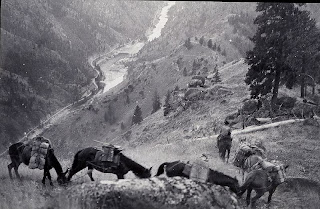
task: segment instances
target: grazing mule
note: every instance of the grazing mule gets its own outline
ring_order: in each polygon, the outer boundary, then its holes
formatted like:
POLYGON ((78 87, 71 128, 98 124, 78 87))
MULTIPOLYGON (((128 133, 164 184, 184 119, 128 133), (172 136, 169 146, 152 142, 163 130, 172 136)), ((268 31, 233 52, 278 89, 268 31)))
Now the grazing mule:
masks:
MULTIPOLYGON (((223 186, 228 186, 233 193, 238 193, 239 191, 239 187, 240 187, 237 179, 226 175, 220 172, 210 169, 209 168, 209 173, 208 177, 207 182, 223 186)), ((166 171, 166 175, 169 177, 179 176, 188 178, 190 177, 183 172, 183 171, 186 164, 180 161, 176 161, 172 162, 166 162, 160 165, 157 172, 158 173, 154 176, 158 176, 162 174, 166 171)))
MULTIPOLYGON (((263 196, 265 192, 269 192, 268 201, 268 203, 270 203, 272 196, 276 189, 279 184, 275 179, 277 176, 277 172, 279 171, 275 170, 275 171, 270 173, 272 181, 269 180, 269 175, 268 177, 267 171, 259 169, 258 170, 254 170, 252 171, 248 174, 244 183, 240 188, 240 192, 238 193, 238 197, 241 197, 246 190, 247 192, 246 202, 249 207, 250 203, 250 198, 253 209, 255 206, 255 204, 258 199, 262 196, 263 196), (251 193, 253 189, 256 193, 256 194, 251 200, 251 193)), ((284 168, 286 169, 288 166, 287 164, 284 168)))
POLYGON ((88 167, 88 175, 93 182, 94 180, 92 174, 93 169, 97 170, 104 173, 112 173, 116 175, 118 179, 124 179, 124 175, 131 171, 139 178, 147 178, 151 177, 151 171, 152 167, 148 169, 135 162, 124 155, 119 150, 115 149, 115 155, 118 154, 120 155, 120 164, 116 167, 111 167, 106 166, 102 167, 98 166, 99 162, 95 162, 96 153, 101 150, 92 147, 88 147, 81 150, 76 153, 73 161, 72 166, 67 177, 67 179, 69 182, 73 175, 74 175, 81 170, 88 167))
POLYGON ((232 144, 232 140, 231 136, 227 136, 221 137, 223 136, 218 136, 218 140, 217 145, 219 151, 219 155, 222 160, 225 161, 225 156, 227 151, 227 157, 226 162, 228 163, 229 158, 230 154, 230 152, 232 144))
MULTIPOLYGON (((21 163, 24 163, 25 165, 29 165, 30 160, 31 156, 32 146, 28 145, 26 145, 21 142, 17 142, 19 143, 12 144, 9 148, 9 154, 11 161, 12 162, 8 165, 9 175, 12 180, 12 175, 11 171, 13 167, 16 175, 20 180, 21 178, 18 172, 18 168, 21 163)), ((50 171, 50 169, 54 168, 57 174, 57 180, 59 184, 62 184, 66 182, 66 178, 65 176, 67 172, 63 172, 62 167, 58 160, 54 154, 54 150, 51 148, 49 148, 46 157, 45 156, 44 175, 42 181, 42 182, 45 186, 45 180, 47 176, 50 182, 50 185, 53 185, 51 178, 50 171)))

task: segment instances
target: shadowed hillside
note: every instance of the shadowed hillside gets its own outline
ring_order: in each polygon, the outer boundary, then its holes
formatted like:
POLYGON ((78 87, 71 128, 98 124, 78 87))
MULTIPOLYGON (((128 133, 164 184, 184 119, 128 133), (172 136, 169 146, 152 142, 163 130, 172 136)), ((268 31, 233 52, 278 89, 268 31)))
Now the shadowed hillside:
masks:
POLYGON ((114 46, 128 42, 129 40, 143 38, 146 30, 152 24, 156 11, 161 7, 161 3, 151 2, 97 1, 67 1, 35 0, 25 1, 16 0, 12 1, 3 1, 1 7, 1 54, 0 63, 1 89, 0 93, 1 99, 1 117, 0 133, 2 145, 7 146, 9 142, 14 142, 32 127, 59 109, 81 98, 83 94, 94 90, 91 85, 92 79, 98 75, 88 63, 88 58, 92 55, 110 50, 114 46))

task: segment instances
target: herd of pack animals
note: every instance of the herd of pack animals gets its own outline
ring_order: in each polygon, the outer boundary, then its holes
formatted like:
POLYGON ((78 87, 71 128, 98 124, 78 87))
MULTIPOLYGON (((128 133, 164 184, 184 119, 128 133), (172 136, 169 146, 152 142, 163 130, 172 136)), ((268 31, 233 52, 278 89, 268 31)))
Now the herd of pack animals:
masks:
MULTIPOLYGON (((237 152, 238 154, 242 153, 242 158, 235 159, 233 165, 237 166, 242 172, 242 179, 243 183, 241 187, 237 179, 224 174, 207 167, 207 176, 205 182, 228 187, 234 193, 240 198, 247 190, 246 204, 249 206, 251 202, 253 207, 256 202, 264 193, 269 192, 268 203, 270 203, 272 196, 278 185, 284 182, 279 180, 279 169, 275 169, 275 166, 271 166, 271 169, 262 169, 264 166, 258 166, 264 163, 268 163, 264 154, 265 148, 252 149, 247 152, 240 152, 239 148, 247 142, 240 140, 240 145, 237 152), (257 193, 251 200, 251 193, 253 189, 257 193), (244 180, 245 171, 247 174, 244 180)), ((46 142, 50 145, 45 156, 45 163, 43 167, 44 172, 42 182, 44 185, 47 177, 51 185, 53 185, 49 171, 54 168, 57 174, 57 181, 60 185, 68 183, 76 173, 87 167, 88 171, 87 173, 91 180, 94 181, 92 174, 93 169, 97 170, 104 173, 112 173, 116 175, 118 179, 124 179, 124 175, 131 171, 139 178, 151 178, 151 168, 146 168, 134 161, 124 155, 120 147, 109 145, 113 150, 112 154, 117 157, 117 163, 111 162, 101 162, 101 158, 96 157, 99 155, 102 156, 101 153, 105 153, 103 149, 89 147, 79 150, 75 155, 71 167, 63 171, 62 167, 55 155, 50 140, 38 135, 32 141, 39 140, 46 142)), ((9 155, 12 162, 8 165, 9 175, 13 179, 11 171, 13 167, 17 178, 21 179, 17 169, 21 163, 29 165, 32 152, 34 153, 30 143, 17 142, 9 147, 9 155)), ((172 177, 177 176, 190 178, 190 174, 185 172, 186 167, 191 165, 189 162, 185 163, 179 160, 172 162, 165 162, 160 165, 155 176, 159 176, 165 172, 167 177, 172 177)), ((217 145, 220 158, 226 163, 228 163, 232 141, 231 134, 229 130, 228 137, 224 138, 221 132, 218 138, 217 145), (227 156, 224 155, 228 152, 227 156)), ((281 167, 284 175, 285 170, 288 166, 282 164, 281 167)))

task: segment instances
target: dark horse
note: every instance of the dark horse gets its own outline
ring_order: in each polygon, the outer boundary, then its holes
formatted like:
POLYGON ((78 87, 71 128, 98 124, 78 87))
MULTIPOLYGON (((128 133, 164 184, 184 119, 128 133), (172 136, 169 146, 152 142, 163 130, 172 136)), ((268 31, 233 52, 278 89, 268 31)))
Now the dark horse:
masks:
POLYGON ((145 168, 139 164, 130 159, 121 153, 120 152, 120 151, 116 149, 115 154, 119 154, 120 156, 120 162, 119 166, 112 168, 94 166, 98 164, 98 162, 94 162, 96 154, 96 153, 101 150, 91 147, 90 147, 82 149, 75 154, 71 169, 70 168, 69 175, 66 177, 69 182, 73 175, 74 175, 78 172, 86 167, 88 167, 88 174, 92 182, 94 180, 92 176, 92 170, 95 169, 101 172, 106 173, 112 173, 116 175, 117 175, 118 179, 124 179, 124 175, 128 173, 131 170, 137 177, 142 178, 147 178, 151 177, 151 170, 152 166, 150 169, 145 168))
POLYGON ((223 136, 219 135, 217 139, 217 146, 219 151, 219 155, 222 160, 225 161, 225 156, 227 152, 227 157, 226 162, 228 163, 229 158, 230 154, 230 152, 232 144, 232 139, 230 135, 226 136, 223 136))
MULTIPOLYGON (((237 179, 226 175, 220 172, 211 169, 210 168, 207 182, 223 186, 228 186, 233 193, 238 193, 239 191, 239 187, 240 187, 237 179)), ((184 173, 183 172, 184 168, 186 164, 180 161, 175 161, 173 162, 166 162, 160 165, 157 172, 156 176, 158 176, 164 173, 164 169, 166 171, 166 175, 169 177, 179 176, 189 178, 189 176, 184 173)))
MULTIPOLYGON (((8 165, 9 175, 12 180, 12 175, 11 171, 13 167, 16 175, 20 180, 21 178, 18 172, 18 168, 21 163, 24 163, 25 165, 29 165, 30 160, 31 156, 32 146, 28 145, 26 145, 21 142, 17 142, 19 143, 12 144, 9 148, 9 153, 11 161, 12 162, 8 165)), ((50 185, 53 185, 51 178, 50 171, 50 169, 54 168, 57 174, 57 180, 59 184, 62 184, 66 182, 66 178, 65 176, 67 172, 63 172, 61 164, 59 162, 54 154, 54 150, 51 148, 49 148, 45 159, 44 171, 44 175, 42 181, 42 182, 45 186, 45 180, 47 176, 50 182, 50 185)))
MULTIPOLYGON (((258 170, 254 170, 249 173, 246 177, 244 184, 240 187, 240 192, 237 194, 240 198, 246 190, 247 191, 247 195, 246 200, 248 207, 250 204, 251 193, 253 189, 256 193, 256 194, 252 199, 251 201, 252 207, 255 207, 255 204, 258 199, 262 196, 263 196, 265 192, 269 192, 268 201, 268 203, 270 203, 272 196, 276 189, 279 184, 275 179, 277 175, 277 171, 271 172, 269 174, 272 180, 270 181, 268 177, 267 171, 259 169, 258 170)), ((288 166, 287 164, 284 168, 286 169, 288 166)))

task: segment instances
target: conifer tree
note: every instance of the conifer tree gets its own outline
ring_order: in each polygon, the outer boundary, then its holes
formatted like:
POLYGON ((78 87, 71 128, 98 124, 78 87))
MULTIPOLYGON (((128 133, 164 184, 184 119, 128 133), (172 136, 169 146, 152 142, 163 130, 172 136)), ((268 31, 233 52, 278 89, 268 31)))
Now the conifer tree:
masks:
MULTIPOLYGON (((305 44, 311 35, 313 43, 318 43, 319 37, 314 34, 317 34, 313 20, 309 17, 308 12, 299 10, 299 7, 305 4, 285 3, 269 3, 259 2, 257 5, 256 11, 260 13, 253 22, 258 25, 257 31, 252 40, 255 45, 251 51, 247 52, 246 61, 250 66, 246 76, 245 82, 250 85, 251 95, 254 99, 261 95, 265 95, 270 92, 272 92, 272 98, 271 103, 274 105, 278 95, 278 90, 281 82, 288 82, 288 78, 290 78, 290 82, 294 83, 294 79, 298 76, 299 72, 293 63, 293 56, 297 57, 305 57, 305 51, 309 50, 312 44, 305 44), (297 50, 297 46, 301 48, 300 50, 297 50)), ((303 68, 303 63, 300 58, 300 68, 303 68)))
POLYGON ((189 38, 185 41, 184 45, 189 51, 192 47, 191 39, 189 38))
POLYGON ((217 50, 217 46, 215 42, 212 47, 212 50, 216 51, 217 50))
POLYGON ((213 79, 213 82, 216 83, 220 83, 222 81, 220 75, 219 71, 220 70, 216 69, 213 79))
POLYGON ((170 91, 168 90, 165 98, 164 109, 164 116, 168 115, 171 109, 170 102, 170 91))
POLYGON ((135 124, 141 124, 139 123, 143 120, 142 117, 142 112, 140 107, 138 106, 140 105, 137 105, 134 112, 132 119, 132 125, 135 124))
POLYGON ((212 49, 213 46, 212 39, 209 39, 209 40, 207 44, 208 48, 212 49))
POLYGON ((161 104, 159 96, 157 90, 155 90, 153 98, 153 109, 151 114, 157 111, 161 108, 161 104))
POLYGON ((202 36, 199 40, 200 45, 204 45, 204 36, 202 36))

